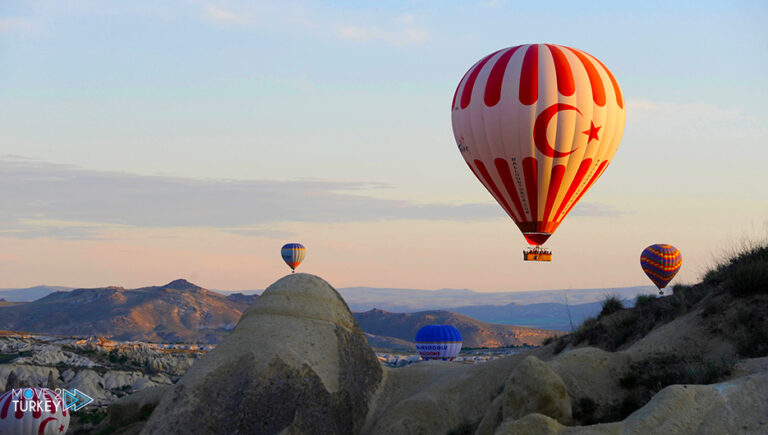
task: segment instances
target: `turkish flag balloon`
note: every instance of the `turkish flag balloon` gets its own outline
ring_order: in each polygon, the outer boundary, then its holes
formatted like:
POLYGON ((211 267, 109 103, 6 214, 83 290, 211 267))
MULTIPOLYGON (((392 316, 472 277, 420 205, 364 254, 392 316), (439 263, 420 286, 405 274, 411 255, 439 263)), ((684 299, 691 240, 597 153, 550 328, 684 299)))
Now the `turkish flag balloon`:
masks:
POLYGON ((452 109, 453 130, 459 150, 472 171, 518 226, 530 244, 541 245, 549 238, 572 208, 603 173, 617 150, 624 128, 625 113, 621 90, 613 75, 599 60, 580 50, 549 44, 532 44, 507 48, 488 55, 470 68, 460 82, 454 95, 452 109))

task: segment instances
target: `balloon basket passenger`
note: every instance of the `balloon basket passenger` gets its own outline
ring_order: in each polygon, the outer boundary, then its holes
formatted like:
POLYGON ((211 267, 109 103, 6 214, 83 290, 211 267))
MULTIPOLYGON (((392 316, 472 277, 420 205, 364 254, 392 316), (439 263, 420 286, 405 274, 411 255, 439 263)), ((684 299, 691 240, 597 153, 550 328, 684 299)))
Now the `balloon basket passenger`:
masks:
POLYGON ((551 261, 552 254, 551 250, 546 249, 539 246, 532 246, 527 249, 523 250, 523 257, 524 261, 551 261))

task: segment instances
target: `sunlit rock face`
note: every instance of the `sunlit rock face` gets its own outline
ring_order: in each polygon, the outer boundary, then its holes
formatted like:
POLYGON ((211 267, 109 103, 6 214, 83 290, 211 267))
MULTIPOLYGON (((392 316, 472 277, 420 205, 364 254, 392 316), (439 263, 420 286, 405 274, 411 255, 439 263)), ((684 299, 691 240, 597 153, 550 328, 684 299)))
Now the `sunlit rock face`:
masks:
POLYGON ((359 433, 368 410, 370 398, 382 379, 382 368, 344 301, 330 285, 319 277, 307 274, 292 274, 281 279, 268 288, 248 309, 230 335, 211 352, 196 363, 171 391, 165 395, 150 418, 142 433, 299 433, 359 433))

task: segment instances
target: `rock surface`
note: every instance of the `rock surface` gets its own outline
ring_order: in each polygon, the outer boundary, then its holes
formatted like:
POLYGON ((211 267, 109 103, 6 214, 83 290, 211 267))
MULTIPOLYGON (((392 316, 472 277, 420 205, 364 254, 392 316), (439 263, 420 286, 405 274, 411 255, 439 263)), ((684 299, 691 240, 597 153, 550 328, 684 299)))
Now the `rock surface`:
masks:
POLYGON ((630 356, 624 352, 608 352, 597 348, 588 347, 570 350, 557 356, 549 362, 550 367, 564 382, 571 397, 575 400, 583 398, 590 398, 600 407, 604 408, 622 400, 625 393, 618 380, 628 371, 631 361, 630 356))
POLYGON ((570 398, 563 380, 544 362, 534 356, 529 356, 516 366, 505 382, 504 391, 492 403, 476 431, 477 435, 492 434, 503 420, 518 419, 532 413, 538 413, 549 416, 562 423, 569 424, 572 420, 572 414, 570 398))
POLYGON ((359 433, 368 410, 370 398, 382 379, 382 368, 344 301, 330 285, 316 276, 305 274, 291 274, 274 283, 248 309, 230 335, 212 351, 197 362, 163 398, 141 433, 313 433, 359 433))
POLYGON ((551 434, 715 434, 732 433, 768 433, 768 373, 760 373, 721 383, 709 385, 672 385, 662 390, 647 404, 621 422, 582 426, 568 427, 547 416, 539 414, 531 414, 519 420, 511 419, 505 421, 495 433, 499 435, 526 433, 551 434))

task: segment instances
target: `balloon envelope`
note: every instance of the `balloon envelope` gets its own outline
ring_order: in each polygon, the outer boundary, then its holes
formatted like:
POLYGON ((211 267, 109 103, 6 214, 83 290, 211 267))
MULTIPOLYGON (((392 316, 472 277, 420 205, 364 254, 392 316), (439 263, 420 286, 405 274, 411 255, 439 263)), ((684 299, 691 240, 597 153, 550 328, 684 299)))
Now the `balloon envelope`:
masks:
POLYGON ((624 128, 625 111, 621 91, 612 73, 598 60, 585 52, 567 47, 548 44, 533 44, 507 48, 488 55, 469 69, 457 87, 452 103, 452 122, 456 143, 469 168, 517 225, 530 245, 541 245, 548 239, 575 205, 606 169, 617 150, 624 128))
POLYGON ((422 358, 426 360, 434 359, 453 360, 460 352, 462 345, 462 338, 459 332, 455 327, 448 325, 428 325, 421 328, 417 333, 415 339, 417 350, 422 358))
POLYGON ((640 257, 641 267, 646 274, 660 290, 664 288, 671 281, 681 268, 682 258, 678 249, 671 245, 667 244, 654 244, 644 249, 640 257))
POLYGON ((70 419, 69 411, 65 410, 63 400, 53 391, 46 388, 25 388, 11 390, 0 396, 0 434, 7 435, 23 435, 34 434, 49 435, 66 433, 70 419))
POLYGON ((284 245, 281 249, 281 255, 283 259, 289 267, 293 270, 302 262, 305 257, 306 249, 304 246, 298 243, 289 243, 284 245))

